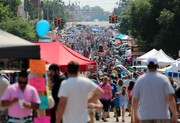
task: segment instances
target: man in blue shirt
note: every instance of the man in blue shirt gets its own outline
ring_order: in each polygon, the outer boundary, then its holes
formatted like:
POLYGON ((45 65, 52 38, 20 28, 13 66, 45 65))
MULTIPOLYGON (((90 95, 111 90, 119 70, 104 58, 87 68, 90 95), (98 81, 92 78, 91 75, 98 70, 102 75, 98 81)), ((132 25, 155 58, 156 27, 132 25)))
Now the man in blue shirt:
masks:
POLYGON ((114 106, 114 101, 113 100, 116 96, 115 95, 117 91, 117 87, 116 83, 114 79, 114 76, 111 76, 111 80, 112 78, 111 82, 112 94, 111 106, 111 110, 113 110, 114 106))

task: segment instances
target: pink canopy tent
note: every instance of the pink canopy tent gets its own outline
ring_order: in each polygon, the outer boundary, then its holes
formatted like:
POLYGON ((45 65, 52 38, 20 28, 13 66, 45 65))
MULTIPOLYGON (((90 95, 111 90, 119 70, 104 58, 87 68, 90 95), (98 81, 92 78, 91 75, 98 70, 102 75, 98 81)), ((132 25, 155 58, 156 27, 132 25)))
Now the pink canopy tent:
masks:
POLYGON ((97 63, 86 58, 80 54, 76 52, 64 45, 59 42, 48 42, 46 43, 35 43, 40 45, 40 51, 41 59, 45 60, 46 61, 51 64, 54 63, 58 64, 59 65, 62 72, 64 72, 66 71, 66 67, 69 62, 73 60, 73 61, 77 61, 80 65, 80 71, 96 71, 97 69, 96 64, 97 63))

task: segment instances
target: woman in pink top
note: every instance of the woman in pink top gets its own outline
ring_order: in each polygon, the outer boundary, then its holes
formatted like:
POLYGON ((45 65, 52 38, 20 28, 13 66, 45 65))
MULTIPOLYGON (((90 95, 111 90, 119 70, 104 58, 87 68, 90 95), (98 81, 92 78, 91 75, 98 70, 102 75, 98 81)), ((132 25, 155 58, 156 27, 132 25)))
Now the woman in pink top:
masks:
POLYGON ((102 120, 105 122, 107 122, 106 117, 107 119, 108 113, 110 102, 110 98, 111 100, 112 94, 111 85, 108 83, 109 79, 106 75, 105 77, 104 75, 103 80, 99 85, 103 90, 104 92, 100 100, 103 105, 103 116, 102 120))

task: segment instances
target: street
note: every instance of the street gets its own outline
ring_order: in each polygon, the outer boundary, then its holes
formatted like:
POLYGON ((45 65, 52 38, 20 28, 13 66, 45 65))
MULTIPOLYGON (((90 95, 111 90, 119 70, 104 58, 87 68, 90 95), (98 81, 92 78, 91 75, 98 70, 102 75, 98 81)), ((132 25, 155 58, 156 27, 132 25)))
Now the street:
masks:
MULTIPOLYGON (((108 122, 113 123, 117 123, 116 120, 115 116, 114 118, 114 113, 112 112, 110 112, 110 118, 107 118, 108 122)), ((131 121, 131 117, 127 115, 130 113, 126 112, 125 117, 125 122, 123 123, 130 123, 131 121)), ((94 123, 101 123, 105 121, 99 120, 101 121, 97 121, 94 123)), ((120 116, 119 118, 119 122, 122 123, 122 120, 120 116)))

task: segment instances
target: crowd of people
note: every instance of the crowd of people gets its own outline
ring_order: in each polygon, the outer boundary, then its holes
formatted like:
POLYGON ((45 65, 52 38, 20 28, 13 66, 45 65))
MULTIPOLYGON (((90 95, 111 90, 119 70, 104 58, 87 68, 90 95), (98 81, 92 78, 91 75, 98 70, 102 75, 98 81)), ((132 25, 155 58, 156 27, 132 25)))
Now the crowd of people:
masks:
MULTIPOLYGON (((82 27, 84 28, 72 29, 74 33, 67 38, 63 38, 64 42, 62 42, 75 51, 92 60, 97 62, 98 70, 95 72, 79 73, 79 69, 80 65, 75 61, 68 62, 66 73, 62 73, 58 65, 56 64, 51 64, 48 70, 51 93, 55 104, 49 111, 49 115, 51 118, 51 123, 94 123, 97 119, 107 123, 110 116, 110 112, 114 112, 114 117, 117 123, 121 118, 122 122, 126 122, 125 113, 127 111, 129 112, 129 116, 133 116, 133 121, 136 123, 177 123, 177 118, 179 107, 177 107, 177 98, 180 98, 178 86, 175 89, 175 84, 172 79, 158 72, 157 73, 158 62, 155 57, 148 58, 147 63, 148 71, 143 70, 139 71, 134 68, 128 66, 132 66, 132 59, 126 56, 125 52, 131 48, 130 45, 119 44, 115 44, 114 33, 116 30, 111 27, 107 28, 103 27, 95 27, 100 30, 97 32, 93 32, 91 27, 82 27), (119 64, 123 65, 128 69, 117 68, 119 64)), ((17 123, 21 122, 26 123, 32 123, 34 111, 38 109, 41 102, 37 90, 28 83, 28 74, 25 70, 18 74, 17 83, 12 84, 4 77, 0 76, 0 94, 1 98, 0 115, 0 123, 17 123)))

